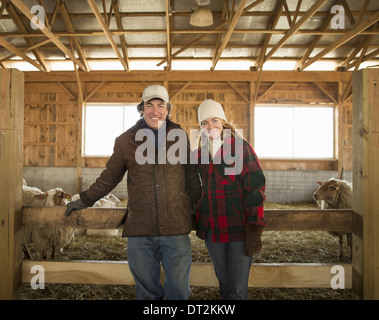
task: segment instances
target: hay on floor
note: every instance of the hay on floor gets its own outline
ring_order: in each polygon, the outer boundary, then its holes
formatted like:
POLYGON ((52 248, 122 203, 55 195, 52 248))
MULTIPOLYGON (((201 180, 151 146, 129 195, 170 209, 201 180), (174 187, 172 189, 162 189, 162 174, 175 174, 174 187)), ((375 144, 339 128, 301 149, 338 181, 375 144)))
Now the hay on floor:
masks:
MULTIPOLYGON (((345 257, 343 261, 339 261, 337 256, 339 249, 338 239, 323 231, 311 232, 294 231, 286 232, 267 231, 262 234, 263 249, 254 259, 254 263, 350 263, 349 256, 349 248, 345 247, 345 257)), ((33 290, 27 282, 23 287, 23 299, 83 300, 119 300, 124 299, 131 300, 135 299, 134 286, 102 285, 46 284, 45 289, 33 290)), ((56 260, 102 260, 123 261, 127 260, 127 238, 122 238, 119 230, 119 236, 88 236, 84 235, 78 236, 64 248, 62 253, 58 253, 56 260)), ((325 289, 283 288, 249 288, 249 300, 272 300, 277 299, 294 300, 319 300, 323 299, 334 300, 341 300, 352 299, 352 290, 348 289, 342 290, 325 289)), ((193 230, 190 234, 192 249, 192 256, 193 262, 212 262, 204 242, 197 237, 193 230)), ((192 287, 190 300, 219 300, 220 296, 218 288, 198 287, 192 287)), ((265 209, 288 209, 317 208, 315 203, 303 203, 278 204, 266 202, 265 209)), ((34 258, 39 259, 38 254, 31 248, 34 258)))

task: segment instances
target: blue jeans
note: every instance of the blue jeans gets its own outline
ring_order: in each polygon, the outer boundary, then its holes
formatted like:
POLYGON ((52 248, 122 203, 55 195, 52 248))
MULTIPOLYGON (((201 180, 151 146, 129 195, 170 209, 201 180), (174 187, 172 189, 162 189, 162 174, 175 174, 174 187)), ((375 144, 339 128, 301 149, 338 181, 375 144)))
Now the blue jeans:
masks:
POLYGON ((191 246, 189 238, 187 234, 183 235, 148 237, 128 237, 128 259, 130 270, 134 278, 136 285, 136 294, 138 300, 183 300, 188 299, 190 292, 189 280, 190 278, 190 268, 192 260, 191 253, 191 246), (161 284, 160 280, 161 266, 161 261, 165 273, 164 288, 161 284))
POLYGON ((223 300, 248 300, 248 279, 252 261, 252 257, 245 254, 244 241, 231 242, 227 243, 220 243, 212 242, 212 234, 209 228, 205 239, 205 243, 212 259, 216 275, 219 281, 221 295, 223 300))

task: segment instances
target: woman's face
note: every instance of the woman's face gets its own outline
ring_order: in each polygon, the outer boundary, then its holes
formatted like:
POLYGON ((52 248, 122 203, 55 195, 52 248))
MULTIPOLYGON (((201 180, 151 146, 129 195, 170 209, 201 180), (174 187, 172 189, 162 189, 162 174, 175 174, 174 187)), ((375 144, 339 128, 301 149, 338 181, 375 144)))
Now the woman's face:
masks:
POLYGON ((211 139, 215 139, 221 136, 222 130, 223 130, 223 126, 220 118, 207 118, 201 122, 201 127, 205 135, 211 139))

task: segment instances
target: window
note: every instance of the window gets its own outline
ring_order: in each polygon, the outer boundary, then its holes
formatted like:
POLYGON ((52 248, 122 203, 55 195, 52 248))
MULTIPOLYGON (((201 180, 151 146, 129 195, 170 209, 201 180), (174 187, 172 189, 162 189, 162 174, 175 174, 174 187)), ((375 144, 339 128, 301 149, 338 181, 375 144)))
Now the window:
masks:
POLYGON ((332 158, 334 157, 334 108, 323 106, 316 107, 302 106, 256 106, 255 111, 255 150, 259 158, 332 158))
POLYGON ((114 142, 115 138, 124 132, 136 123, 136 121, 140 118, 140 114, 137 110, 137 104, 120 105, 88 104, 85 105, 84 128, 84 156, 110 156, 113 152, 114 142))

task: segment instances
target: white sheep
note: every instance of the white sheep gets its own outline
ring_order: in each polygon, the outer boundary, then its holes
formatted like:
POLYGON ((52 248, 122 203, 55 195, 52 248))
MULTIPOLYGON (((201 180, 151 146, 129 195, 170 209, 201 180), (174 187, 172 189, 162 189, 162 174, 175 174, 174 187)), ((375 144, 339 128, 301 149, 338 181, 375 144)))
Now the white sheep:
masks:
MULTIPOLYGON (((41 255, 43 259, 54 259, 57 250, 60 250, 72 240, 74 235, 75 230, 67 228, 47 227, 23 227, 23 250, 26 258, 30 259, 32 258, 26 244, 33 243, 34 247, 41 255)), ((66 193, 60 188, 53 189, 43 192, 39 189, 34 187, 23 186, 23 206, 66 206, 69 200, 70 195, 66 193)))
MULTIPOLYGON (((314 200, 318 203, 321 209, 352 209, 352 186, 349 182, 332 178, 323 182, 316 182, 321 186, 314 192, 313 196, 314 200)), ((344 232, 335 232, 331 231, 330 234, 339 237, 339 260, 342 260, 343 256, 343 235, 346 235, 347 243, 351 250, 350 259, 352 254, 352 234, 344 232)))

